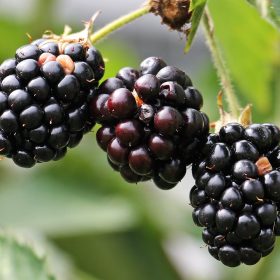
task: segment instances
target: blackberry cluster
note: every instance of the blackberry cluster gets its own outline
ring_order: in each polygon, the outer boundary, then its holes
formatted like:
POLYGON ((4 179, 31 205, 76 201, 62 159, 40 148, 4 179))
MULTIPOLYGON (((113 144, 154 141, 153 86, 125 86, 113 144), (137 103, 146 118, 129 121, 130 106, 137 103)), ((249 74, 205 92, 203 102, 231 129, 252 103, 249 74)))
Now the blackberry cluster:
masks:
POLYGON ((161 59, 157 57, 149 57, 140 64, 140 71, 129 67, 122 68, 114 78, 107 79, 99 86, 98 93, 91 102, 91 113, 93 118, 102 125, 96 135, 98 144, 107 154, 110 165, 121 174, 126 181, 133 183, 153 179, 156 185, 162 189, 169 189, 174 187, 184 176, 186 172, 186 165, 191 164, 196 156, 198 148, 209 133, 209 121, 207 116, 200 111, 204 101, 199 91, 193 87, 190 79, 184 72, 173 66, 169 66, 161 59))
POLYGON ((209 253, 224 264, 231 267, 237 266, 241 263, 252 265, 256 263, 263 257, 267 256, 273 249, 276 236, 280 234, 280 218, 278 210, 280 199, 280 180, 279 161, 280 150, 279 146, 280 134, 279 128, 271 124, 253 124, 246 128, 236 123, 231 123, 221 128, 218 134, 210 134, 199 159, 193 165, 193 175, 195 179, 195 186, 191 189, 190 196, 191 205, 194 207, 193 218, 195 224, 204 228, 202 235, 203 240, 208 246, 209 253))
POLYGON ((16 164, 22 167, 31 167, 36 163, 59 159, 65 155, 67 147, 72 148, 80 142, 84 134, 92 129, 95 123, 90 117, 89 110, 89 100, 98 84, 104 73, 104 62, 99 51, 92 46, 76 43, 56 42, 52 40, 40 39, 21 47, 16 51, 15 58, 5 60, 0 67, 0 154, 13 159, 16 164))

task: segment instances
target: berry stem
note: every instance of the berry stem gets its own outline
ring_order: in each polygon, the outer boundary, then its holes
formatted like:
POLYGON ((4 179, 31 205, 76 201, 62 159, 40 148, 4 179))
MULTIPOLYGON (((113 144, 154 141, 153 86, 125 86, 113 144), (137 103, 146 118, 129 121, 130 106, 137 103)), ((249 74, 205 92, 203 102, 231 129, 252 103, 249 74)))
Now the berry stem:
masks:
POLYGON ((141 17, 150 12, 150 8, 147 4, 145 6, 126 15, 119 18, 108 24, 99 30, 93 33, 90 37, 91 43, 95 43, 106 37, 111 33, 129 23, 141 17))
POLYGON ((230 111, 234 118, 238 118, 240 108, 239 103, 234 90, 231 80, 230 75, 225 62, 221 49, 218 45, 217 41, 214 34, 214 24, 208 8, 206 8, 202 18, 202 22, 204 29, 205 36, 207 40, 207 43, 209 48, 216 68, 218 73, 219 79, 220 77, 222 87, 226 96, 230 111))

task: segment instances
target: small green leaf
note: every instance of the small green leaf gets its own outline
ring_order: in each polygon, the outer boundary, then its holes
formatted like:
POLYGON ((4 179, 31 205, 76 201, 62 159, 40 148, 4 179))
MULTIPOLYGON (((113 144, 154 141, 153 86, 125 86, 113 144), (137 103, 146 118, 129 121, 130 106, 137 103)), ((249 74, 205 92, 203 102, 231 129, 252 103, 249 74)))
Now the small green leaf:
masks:
POLYGON ((191 19, 191 27, 190 31, 188 35, 187 42, 185 49, 185 52, 188 52, 191 46, 196 33, 202 16, 206 5, 207 0, 193 0, 191 3, 192 16, 191 19))
POLYGON ((26 245, 18 243, 14 238, 9 236, 1 235, 0 238, 0 280, 30 280, 34 279, 39 280, 55 280, 55 278, 49 275, 49 274, 45 260, 38 257, 33 250, 33 249, 26 245))
POLYGON ((202 4, 206 4, 204 3, 208 0, 193 0, 191 1, 190 10, 192 11, 202 4))

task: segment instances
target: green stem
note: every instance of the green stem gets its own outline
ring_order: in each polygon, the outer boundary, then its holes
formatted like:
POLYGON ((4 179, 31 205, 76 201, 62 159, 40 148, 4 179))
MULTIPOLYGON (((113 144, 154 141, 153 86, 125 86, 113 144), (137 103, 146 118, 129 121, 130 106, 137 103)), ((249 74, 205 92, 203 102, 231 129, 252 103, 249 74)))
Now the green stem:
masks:
POLYGON ((90 37, 91 43, 95 43, 106 37, 111 33, 129 23, 146 14, 150 12, 150 8, 149 6, 145 6, 127 15, 123 16, 112 22, 107 25, 99 30, 93 33, 90 37))
POLYGON ((214 27, 212 18, 208 9, 206 7, 202 20, 205 36, 207 40, 208 46, 211 52, 213 60, 219 76, 224 93, 226 96, 230 111, 234 118, 238 118, 239 113, 240 109, 239 103, 233 88, 230 76, 220 48, 219 47, 213 32, 214 27))

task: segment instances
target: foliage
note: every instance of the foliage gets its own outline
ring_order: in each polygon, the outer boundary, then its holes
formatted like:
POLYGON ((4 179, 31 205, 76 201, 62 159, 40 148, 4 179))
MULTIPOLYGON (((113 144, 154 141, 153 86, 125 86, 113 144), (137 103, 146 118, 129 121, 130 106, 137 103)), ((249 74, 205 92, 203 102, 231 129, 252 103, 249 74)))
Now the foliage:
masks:
POLYGON ((223 1, 213 0, 209 2, 209 7, 215 23, 215 33, 222 48, 227 64, 237 88, 245 100, 245 103, 252 103, 255 109, 263 118, 271 113, 271 109, 277 111, 277 107, 273 108, 277 95, 277 91, 272 89, 276 86, 278 81, 277 70, 280 66, 280 53, 278 49, 279 39, 279 33, 271 26, 260 18, 256 11, 249 6, 245 1, 233 1, 227 0, 223 1))
POLYGON ((280 29, 280 4, 278 0, 266 0, 262 1, 258 0, 248 0, 249 3, 255 6, 263 17, 273 24, 276 28, 280 29))
MULTIPOLYGON (((9 160, 2 160, 0 168, 1 179, 0 192, 0 219, 2 228, 11 228, 13 233, 20 235, 24 241, 19 241, 6 233, 0 236, 0 279, 24 280, 26 279, 69 280, 66 270, 59 274, 51 265, 46 265, 52 257, 48 247, 53 246, 63 252, 56 255, 54 262, 60 267, 66 267, 76 280, 128 280, 133 279, 160 280, 196 280, 205 279, 192 272, 191 266, 183 277, 179 260, 172 258, 165 245, 173 238, 178 239, 183 236, 189 240, 189 245, 183 255, 181 265, 190 262, 193 256, 188 250, 194 247, 200 252, 208 253, 206 248, 198 249, 201 244, 199 232, 193 227, 187 195, 192 183, 189 172, 188 177, 173 191, 163 192, 147 184, 132 186, 127 184, 109 169, 103 153, 97 150, 93 133, 86 136, 82 144, 61 161, 40 166, 28 171, 15 168, 9 160), (33 235, 28 237, 22 234, 22 228, 27 228, 46 238, 48 242, 38 241, 33 235), (41 244, 46 259, 37 256, 33 248, 35 243, 41 244)), ((280 37, 279 32, 280 5, 278 0, 273 0, 265 12, 259 3, 271 1, 245 0, 208 0, 207 5, 213 18, 215 36, 223 55, 241 104, 253 103, 255 121, 274 121, 280 124, 280 112, 278 108, 280 100, 280 82, 278 76, 280 68, 280 37)), ((40 36, 39 32, 49 28, 61 30, 62 26, 54 21, 48 26, 48 18, 55 18, 51 13, 55 10, 50 6, 56 1, 39 1, 33 12, 37 16, 24 23, 18 22, 3 16, 0 20, 0 36, 5 39, 5 44, 1 44, 0 53, 0 60, 12 56, 17 47, 28 42, 25 35, 26 29, 34 37, 40 36), (39 24, 41 17, 43 26, 39 24)), ((272 280, 280 277, 277 267, 280 260, 279 247, 275 252, 255 267, 233 269, 224 269, 218 262, 209 263, 221 279, 240 279, 241 275, 247 279, 263 279, 272 280)), ((122 43, 110 38, 98 46, 107 60, 107 68, 106 77, 113 76, 119 68, 128 65, 136 66, 140 59, 127 43, 130 39, 127 34, 126 42, 122 43)), ((220 87, 212 65, 206 60, 192 78, 205 95, 205 109, 212 119, 216 118, 216 95, 220 87)), ((193 4, 192 28, 186 50, 193 44, 190 56, 195 46, 194 38, 206 4, 206 0, 195 0, 193 4)), ((169 52, 184 52, 172 48, 169 52)), ((150 43, 151 38, 140 38, 150 43)), ((208 279, 216 277, 209 274, 208 279)))
POLYGON ((34 251, 29 247, 27 245, 21 244, 10 236, 2 235, 0 237, 0 279, 4 280, 17 279, 28 280, 32 279, 43 280, 56 280, 49 273, 44 260, 38 257, 34 251))
POLYGON ((185 48, 185 52, 189 51, 190 48, 197 30, 206 5, 207 0, 195 0, 193 1, 192 2, 191 8, 192 14, 191 21, 190 26, 191 24, 191 29, 187 36, 187 43, 185 48))

